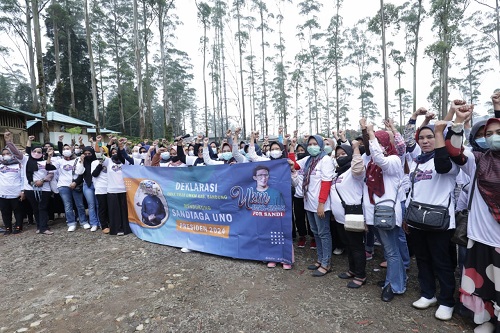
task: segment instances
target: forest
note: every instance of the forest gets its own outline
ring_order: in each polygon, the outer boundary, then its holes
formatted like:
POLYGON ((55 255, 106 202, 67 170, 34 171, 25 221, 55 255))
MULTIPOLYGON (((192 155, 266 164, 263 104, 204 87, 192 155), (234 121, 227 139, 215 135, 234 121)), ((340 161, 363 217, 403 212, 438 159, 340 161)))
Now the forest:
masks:
MULTIPOLYGON (((245 138, 255 129, 266 135, 272 134, 282 125, 286 134, 300 128, 303 132, 329 135, 333 131, 357 125, 357 117, 365 117, 373 121, 391 117, 401 126, 419 105, 417 101, 426 100, 439 116, 446 114, 450 100, 459 97, 473 104, 483 103, 492 91, 481 91, 486 75, 499 70, 500 41, 499 0, 446 0, 376 1, 377 9, 372 16, 362 18, 354 24, 347 24, 346 0, 204 0, 0 0, 0 54, 0 103, 45 116, 51 110, 96 124, 97 129, 105 128, 128 135, 143 138, 172 137, 179 134, 199 132, 212 137, 222 137, 227 129, 241 126, 245 138), (197 36, 192 40, 177 32, 184 23, 178 9, 191 1, 196 25, 188 28, 197 36), (428 96, 418 96, 417 84, 423 75, 433 78, 428 96), (421 69, 422 58, 432 59, 432 70, 428 73, 421 69), (197 43, 197 53, 187 53, 185 46, 193 40, 197 43), (201 70, 194 70, 194 59, 202 63, 201 70), (459 96, 451 96, 450 91, 458 92, 459 96)), ((44 135, 48 138, 48 123, 43 119, 44 135)))

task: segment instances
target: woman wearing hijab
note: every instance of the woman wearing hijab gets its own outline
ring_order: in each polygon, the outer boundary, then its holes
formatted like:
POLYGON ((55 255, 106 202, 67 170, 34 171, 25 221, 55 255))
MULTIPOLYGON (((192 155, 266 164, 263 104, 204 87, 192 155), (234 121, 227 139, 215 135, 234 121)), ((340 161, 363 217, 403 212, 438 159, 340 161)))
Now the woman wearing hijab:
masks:
POLYGON ((359 149, 359 143, 353 140, 352 147, 346 143, 336 147, 335 154, 337 165, 336 172, 330 192, 331 202, 331 210, 338 225, 338 235, 347 242, 348 270, 338 275, 342 279, 352 279, 347 285, 348 288, 359 288, 366 283, 366 259, 364 245, 364 232, 359 232, 347 231, 344 226, 345 220, 345 210, 344 205, 362 205, 364 181, 364 167, 362 158, 359 149))
POLYGON ((334 178, 334 165, 332 159, 324 152, 324 140, 318 135, 310 136, 307 142, 307 150, 310 155, 296 162, 304 172, 303 185, 304 205, 309 223, 315 239, 317 248, 317 262, 307 267, 314 272, 311 274, 316 277, 321 277, 332 271, 330 266, 332 251, 332 240, 330 230, 330 192, 333 176, 334 178))
POLYGON ((24 167, 25 172, 24 185, 24 190, 26 198, 32 207, 37 225, 37 233, 47 235, 51 235, 54 233, 48 229, 48 205, 51 192, 49 183, 53 176, 53 173, 49 173, 49 171, 57 169, 51 164, 51 159, 53 152, 48 153, 47 160, 43 160, 42 146, 31 146, 31 142, 34 140, 34 136, 30 136, 26 146, 30 152, 28 158, 23 160, 26 164, 24 167))
MULTIPOLYGON (((500 302, 500 277, 498 273, 500 269, 500 209, 499 205, 500 191, 500 118, 492 118, 487 121, 484 131, 485 139, 489 149, 485 152, 463 150, 462 146, 463 138, 463 128, 465 120, 471 113, 471 108, 462 107, 456 114, 456 119, 446 138, 446 147, 452 158, 468 176, 475 180, 470 190, 471 209, 469 213, 467 235, 469 239, 460 290, 460 302, 474 313, 474 322, 479 325, 473 332, 500 332, 500 323, 498 319, 498 306, 500 302)), ((500 94, 496 94, 492 97, 495 110, 500 110, 500 94)))
POLYGON ((93 182, 91 168, 93 161, 97 160, 94 149, 89 146, 83 148, 83 152, 79 159, 74 173, 82 177, 84 179, 79 179, 79 181, 83 181, 83 193, 87 202, 88 206, 89 219, 91 227, 91 232, 97 231, 99 224, 98 214, 97 201, 95 194, 95 188, 93 182))
POLYGON ((402 211, 401 206, 398 201, 399 196, 398 192, 403 176, 403 170, 401 166, 401 161, 393 144, 391 143, 389 134, 385 131, 374 131, 373 124, 367 124, 366 129, 369 140, 370 159, 366 166, 366 185, 364 189, 363 199, 365 220, 368 225, 374 225, 374 216, 375 206, 380 202, 386 200, 390 200, 388 205, 394 203, 396 222, 395 227, 389 230, 378 229, 379 239, 383 245, 387 262, 387 270, 382 292, 381 299, 386 302, 390 302, 394 298, 394 294, 403 294, 406 290, 406 273, 400 253, 399 248, 399 230, 402 224, 402 211))
POLYGON ((121 236, 131 233, 128 217, 128 212, 126 196, 126 189, 122 173, 122 165, 126 164, 133 164, 133 159, 130 163, 129 158, 124 149, 126 139, 123 138, 118 141, 118 149, 114 148, 111 149, 111 158, 105 158, 102 164, 103 168, 106 167, 108 179, 107 190, 107 201, 110 230, 109 234, 121 236))
POLYGON ((100 147, 101 153, 100 158, 95 160, 91 162, 91 166, 92 184, 94 186, 96 199, 97 202, 98 218, 100 225, 104 234, 109 234, 110 231, 109 224, 108 206, 107 199, 107 192, 108 180, 107 167, 103 166, 103 162, 106 157, 108 157, 107 148, 103 146, 104 147, 100 147))
POLYGON ((251 162, 256 162, 273 160, 283 158, 287 158, 287 153, 282 143, 277 141, 271 142, 269 148, 269 157, 264 156, 260 156, 257 154, 255 142, 259 135, 255 133, 257 132, 252 132, 251 136, 251 140, 248 149, 248 157, 251 162))
POLYGON ((57 186, 60 195, 63 200, 68 229, 68 232, 74 232, 77 226, 77 222, 75 214, 74 203, 78 214, 79 224, 85 229, 89 229, 91 228, 86 215, 83 200, 82 180, 77 178, 76 167, 81 158, 75 156, 71 146, 62 143, 62 135, 59 138, 58 146, 62 148, 61 153, 63 158, 51 162, 58 172, 59 176, 57 186))
POLYGON ((222 160, 212 160, 210 157, 208 144, 209 140, 210 139, 206 138, 204 140, 203 152, 203 156, 204 162, 207 165, 213 165, 232 164, 237 163, 235 159, 231 150, 231 145, 228 143, 223 143, 221 147, 222 148, 221 159, 222 160))
MULTIPOLYGON (((439 206, 447 208, 450 218, 449 227, 445 231, 424 230, 411 226, 411 221, 406 221, 410 226, 406 229, 413 245, 413 250, 416 258, 418 270, 418 278, 420 289, 420 298, 412 304, 416 309, 425 309, 436 304, 440 304, 434 316, 441 320, 451 320, 455 303, 454 297, 455 285, 455 278, 454 273, 456 265, 456 259, 452 257, 450 250, 451 240, 455 227, 455 218, 452 194, 454 190, 459 168, 451 162, 447 151, 442 138, 444 128, 434 129, 430 124, 416 130, 415 140, 418 145, 419 154, 409 167, 411 171, 411 189, 406 204, 406 210, 412 201, 439 206), (439 283, 440 292, 436 300, 436 277, 439 283)), ((406 218, 410 218, 408 214, 406 218)))
POLYGON ((0 161, 0 207, 5 228, 4 235, 15 234, 22 232, 23 228, 23 211, 21 201, 24 200, 24 193, 22 190, 23 181, 22 176, 22 170, 21 166, 23 161, 23 155, 12 142, 12 135, 9 131, 4 134, 4 139, 6 143, 6 147, 1 151, 2 157, 0 161), (15 227, 12 226, 12 216, 13 212, 15 219, 15 227))

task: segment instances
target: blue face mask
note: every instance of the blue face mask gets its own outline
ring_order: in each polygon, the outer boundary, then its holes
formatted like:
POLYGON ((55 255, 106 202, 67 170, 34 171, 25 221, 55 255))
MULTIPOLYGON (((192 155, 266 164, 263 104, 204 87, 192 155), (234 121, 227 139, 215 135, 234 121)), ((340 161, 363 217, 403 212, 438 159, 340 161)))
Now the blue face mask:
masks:
POLYGON ((333 148, 331 146, 327 145, 325 145, 324 148, 324 150, 326 154, 330 154, 333 150, 333 148))
POLYGON ((161 153, 161 158, 164 160, 168 160, 170 157, 170 153, 168 152, 165 152, 161 153))
POLYGON ((476 143, 480 148, 487 149, 489 148, 485 137, 480 138, 476 139, 475 140, 476 143))
POLYGON ((318 146, 309 146, 308 145, 307 150, 311 156, 314 156, 312 157, 319 155, 321 151, 321 148, 318 146))
POLYGON ((225 160, 227 161, 231 159, 232 157, 232 152, 225 152, 221 154, 221 157, 225 160))
POLYGON ((486 142, 490 150, 496 151, 500 151, 500 135, 497 134, 493 134, 493 135, 487 138, 486 137, 486 142))

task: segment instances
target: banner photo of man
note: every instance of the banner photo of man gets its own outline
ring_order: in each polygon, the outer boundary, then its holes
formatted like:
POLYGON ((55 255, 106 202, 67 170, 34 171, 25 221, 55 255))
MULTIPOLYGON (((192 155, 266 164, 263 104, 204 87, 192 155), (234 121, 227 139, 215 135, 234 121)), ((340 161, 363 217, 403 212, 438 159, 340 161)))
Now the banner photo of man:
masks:
POLYGON ((181 168, 170 168, 123 166, 122 170, 127 190, 127 198, 130 227, 136 236, 145 241, 177 247, 184 247, 197 251, 234 258, 289 263, 293 263, 292 248, 292 208, 290 168, 286 159, 271 161, 228 165, 206 166, 202 168, 189 167, 181 168))

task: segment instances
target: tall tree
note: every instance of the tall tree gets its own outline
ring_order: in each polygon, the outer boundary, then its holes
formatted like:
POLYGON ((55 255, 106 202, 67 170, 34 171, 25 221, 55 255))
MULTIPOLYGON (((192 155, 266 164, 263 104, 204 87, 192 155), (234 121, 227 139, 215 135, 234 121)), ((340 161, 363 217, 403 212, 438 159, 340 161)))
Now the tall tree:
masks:
POLYGON ((233 4, 234 16, 237 20, 237 28, 236 39, 238 40, 239 62, 239 68, 241 91, 241 99, 240 103, 241 107, 241 116, 243 123, 242 135, 245 139, 246 136, 246 121, 245 98, 245 94, 243 72, 243 58, 244 36, 245 32, 242 30, 242 26, 241 22, 242 16, 241 12, 245 4, 245 0, 234 0, 233 4))
POLYGON ((99 115, 98 102, 97 89, 96 74, 95 70, 93 52, 91 38, 92 34, 89 15, 88 4, 88 0, 85 0, 84 5, 85 14, 85 18, 86 40, 88 49, 88 53, 90 64, 91 77, 92 95, 92 108, 94 117, 94 121, 96 126, 96 135, 100 135, 100 128, 99 115))
POLYGON ((143 97, 142 63, 141 46, 139 35, 139 21, 138 2, 137 0, 133 0, 133 22, 134 42, 135 60, 136 82, 138 94, 138 99, 139 125, 139 135, 142 141, 145 137, 145 119, 143 97))
POLYGON ((205 122, 205 136, 209 136, 208 111, 208 99, 207 94, 206 71, 206 57, 208 37, 207 36, 207 29, 209 28, 210 22, 209 17, 210 19, 211 7, 206 3, 202 2, 197 4, 198 10, 198 18, 203 26, 203 36, 201 39, 202 48, 203 56, 203 74, 204 96, 204 100, 205 122))

